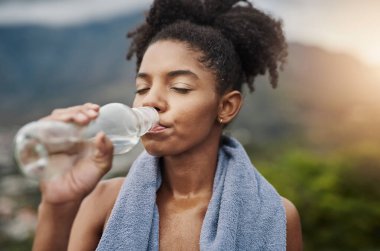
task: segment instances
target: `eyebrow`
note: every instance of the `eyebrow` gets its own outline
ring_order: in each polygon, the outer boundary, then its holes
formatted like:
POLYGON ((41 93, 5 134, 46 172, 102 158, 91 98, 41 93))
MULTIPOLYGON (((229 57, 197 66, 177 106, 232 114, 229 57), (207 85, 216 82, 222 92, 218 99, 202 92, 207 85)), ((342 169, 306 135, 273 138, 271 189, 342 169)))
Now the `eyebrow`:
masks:
POLYGON ((139 72, 138 74, 137 72, 136 79, 139 78, 146 79, 150 78, 150 75, 146 73, 143 72, 139 72))
MULTIPOLYGON (((180 76, 189 76, 196 79, 199 79, 198 75, 193 72, 189 70, 174 70, 176 71, 172 71, 166 74, 170 78, 174 78, 180 76)), ((140 72, 138 74, 137 72, 136 78, 147 79, 151 78, 151 77, 148 73, 140 72)))
POLYGON ((198 75, 197 75, 193 72, 189 70, 174 70, 176 71, 172 71, 167 74, 168 76, 168 77, 172 78, 180 76, 187 76, 192 77, 196 79, 199 79, 198 75))

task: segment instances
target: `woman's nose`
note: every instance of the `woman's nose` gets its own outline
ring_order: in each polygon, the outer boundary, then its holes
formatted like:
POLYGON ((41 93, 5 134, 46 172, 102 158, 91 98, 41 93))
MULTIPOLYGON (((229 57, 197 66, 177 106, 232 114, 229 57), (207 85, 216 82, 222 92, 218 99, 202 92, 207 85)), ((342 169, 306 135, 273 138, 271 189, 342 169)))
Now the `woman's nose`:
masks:
POLYGON ((161 88, 155 87, 152 86, 143 99, 142 105, 145 106, 149 106, 155 108, 157 111, 162 112, 166 110, 167 106, 166 97, 165 93, 161 88))

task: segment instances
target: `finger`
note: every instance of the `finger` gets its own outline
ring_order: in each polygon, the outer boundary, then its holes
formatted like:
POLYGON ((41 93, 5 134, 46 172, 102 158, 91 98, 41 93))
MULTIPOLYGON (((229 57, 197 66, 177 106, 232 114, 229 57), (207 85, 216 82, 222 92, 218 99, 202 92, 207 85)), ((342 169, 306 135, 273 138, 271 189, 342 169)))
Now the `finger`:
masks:
POLYGON ((74 111, 76 112, 70 111, 72 112, 63 113, 59 113, 53 114, 49 116, 43 118, 40 120, 54 120, 66 122, 70 122, 75 123, 81 125, 85 125, 89 123, 92 118, 88 117, 87 114, 84 113, 80 111, 74 111))
POLYGON ((65 108, 58 108, 53 110, 51 114, 52 115, 56 115, 64 113, 74 112, 79 110, 84 106, 82 105, 76 105, 78 106, 73 106, 65 108))
POLYGON ((65 122, 72 122, 81 125, 85 125, 89 123, 89 122, 97 117, 99 112, 99 105, 94 104, 90 103, 87 103, 83 105, 70 107, 62 109, 56 109, 48 116, 41 119, 42 120, 57 120, 65 122))
POLYGON ((88 103, 84 105, 76 108, 75 111, 76 114, 75 115, 73 118, 73 122, 80 124, 86 124, 97 117, 99 113, 99 106, 94 104, 88 103))
POLYGON ((75 115, 71 118, 71 122, 73 122, 80 125, 84 125, 88 124, 91 120, 91 118, 85 113, 81 111, 74 114, 75 115))
POLYGON ((83 108, 88 109, 92 109, 97 111, 101 108, 100 107, 98 104, 90 103, 89 102, 82 105, 70 106, 71 107, 61 108, 57 108, 52 111, 53 115, 55 113, 62 113, 66 112, 70 110, 82 110, 83 108))
POLYGON ((72 106, 74 107, 62 108, 58 108, 53 110, 50 115, 44 117, 39 120, 58 120, 66 122, 70 122, 68 121, 72 120, 73 114, 76 113, 80 106, 72 106))
POLYGON ((80 111, 90 118, 93 119, 97 117, 99 112, 100 106, 96 104, 91 103, 87 103, 80 107, 80 111))
POLYGON ((83 105, 86 107, 86 108, 94 110, 99 111, 100 107, 99 105, 92 103, 87 103, 83 105))
POLYGON ((98 115, 99 114, 98 110, 92 109, 90 108, 89 110, 88 108, 81 111, 81 112, 85 114, 88 118, 93 119, 95 119, 98 115))

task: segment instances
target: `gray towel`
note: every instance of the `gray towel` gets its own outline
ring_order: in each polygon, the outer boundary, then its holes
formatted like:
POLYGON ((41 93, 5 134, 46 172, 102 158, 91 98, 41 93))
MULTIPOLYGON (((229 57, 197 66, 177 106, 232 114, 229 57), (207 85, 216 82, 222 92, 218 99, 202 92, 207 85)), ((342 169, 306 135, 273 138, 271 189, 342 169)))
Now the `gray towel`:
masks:
MULTIPOLYGON (((276 191, 252 165, 249 158, 240 143, 234 139, 224 137, 218 155, 218 163, 213 186, 213 193, 202 226, 200 240, 200 250, 281 250, 286 250, 286 221, 285 210, 282 203, 282 199, 276 191)), ((161 184, 161 176, 159 159, 144 152, 134 163, 122 187, 107 225, 98 246, 97 251, 124 250, 159 250, 159 215, 156 203, 156 192, 161 184)))

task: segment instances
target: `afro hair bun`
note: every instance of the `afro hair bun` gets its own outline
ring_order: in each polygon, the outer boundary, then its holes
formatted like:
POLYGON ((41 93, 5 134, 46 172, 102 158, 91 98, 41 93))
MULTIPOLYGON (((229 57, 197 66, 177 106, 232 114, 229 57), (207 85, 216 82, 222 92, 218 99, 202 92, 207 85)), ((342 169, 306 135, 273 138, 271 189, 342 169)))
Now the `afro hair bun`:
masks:
MULTIPOLYGON (((255 76, 269 73, 270 82, 273 87, 277 87, 278 77, 278 71, 284 63, 287 55, 287 46, 282 29, 282 23, 257 9, 247 0, 163 0, 155 0, 152 5, 147 15, 145 23, 134 31, 129 33, 128 36, 133 38, 130 50, 127 57, 129 59, 136 53, 138 69, 145 51, 154 37, 168 26, 184 21, 197 25, 211 27, 219 31, 227 39, 232 43, 239 60, 230 63, 240 64, 239 69, 241 77, 235 77, 246 83, 252 91, 255 76)), ((221 41, 222 39, 212 41, 221 41)))

